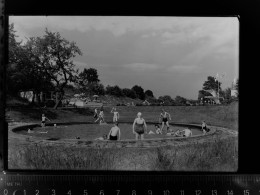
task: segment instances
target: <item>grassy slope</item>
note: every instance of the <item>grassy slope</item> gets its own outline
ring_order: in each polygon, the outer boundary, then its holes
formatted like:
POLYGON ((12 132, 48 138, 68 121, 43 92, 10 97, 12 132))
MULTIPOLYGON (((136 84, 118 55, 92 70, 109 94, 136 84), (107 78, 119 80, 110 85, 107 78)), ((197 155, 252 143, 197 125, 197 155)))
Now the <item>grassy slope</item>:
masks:
POLYGON ((175 147, 169 146, 145 149, 138 148, 106 149, 88 149, 83 147, 55 146, 51 145, 45 146, 38 144, 31 145, 25 144, 13 143, 17 146, 15 152, 9 152, 9 167, 21 169, 54 169, 73 170, 77 169, 94 170, 144 170, 167 171, 236 171, 238 166, 237 158, 238 160, 237 140, 231 139, 229 140, 219 140, 213 143, 195 144, 175 147))

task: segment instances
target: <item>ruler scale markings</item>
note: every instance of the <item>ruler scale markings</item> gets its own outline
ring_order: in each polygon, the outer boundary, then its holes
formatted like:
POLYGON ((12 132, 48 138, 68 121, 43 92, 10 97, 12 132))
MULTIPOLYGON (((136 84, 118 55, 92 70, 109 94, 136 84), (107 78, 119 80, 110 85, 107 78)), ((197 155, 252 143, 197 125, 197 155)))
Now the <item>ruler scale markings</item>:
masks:
MULTIPOLYGON (((79 176, 73 175, 69 176, 61 175, 62 176, 54 175, 55 176, 47 175, 21 175, 3 175, 1 182, 8 190, 15 187, 19 189, 22 185, 27 191, 26 187, 30 187, 30 189, 36 187, 44 187, 48 186, 47 188, 52 186, 55 187, 55 181, 60 181, 65 180, 61 184, 65 185, 69 183, 68 187, 72 187, 72 183, 73 185, 82 187, 83 183, 89 188, 88 184, 95 184, 90 187, 96 188, 100 182, 102 185, 107 183, 113 187, 123 186, 126 185, 128 190, 130 186, 131 187, 139 186, 140 185, 149 187, 149 190, 153 190, 154 184, 159 180, 160 184, 164 184, 156 188, 156 190, 160 190, 163 186, 163 190, 170 190, 173 186, 174 190, 185 190, 183 183, 189 182, 194 187, 201 187, 196 190, 201 190, 203 194, 208 190, 210 190, 211 185, 214 183, 214 190, 224 189, 232 191, 235 190, 234 193, 239 193, 242 189, 244 193, 250 192, 250 194, 256 192, 260 193, 259 184, 260 180, 258 175, 215 175, 203 176, 199 175, 191 176, 185 176, 181 175, 175 176, 171 176, 167 181, 166 177, 160 176, 158 178, 154 177, 146 177, 142 175, 140 176, 137 175, 128 177, 123 175, 116 177, 113 175, 108 177, 103 175, 99 178, 99 176, 93 176, 93 183, 90 176, 79 176), (181 189, 174 189, 178 187, 181 189), (124 185, 118 185, 122 183, 124 185), (222 183, 222 186, 218 185, 222 183), (10 185, 13 183, 13 186, 10 185), (169 188, 167 189, 167 185, 169 188)), ((63 185, 58 185, 59 188, 63 185)), ((42 190, 37 188, 36 188, 38 190, 42 190)), ((135 190, 134 188, 131 190, 135 190)))

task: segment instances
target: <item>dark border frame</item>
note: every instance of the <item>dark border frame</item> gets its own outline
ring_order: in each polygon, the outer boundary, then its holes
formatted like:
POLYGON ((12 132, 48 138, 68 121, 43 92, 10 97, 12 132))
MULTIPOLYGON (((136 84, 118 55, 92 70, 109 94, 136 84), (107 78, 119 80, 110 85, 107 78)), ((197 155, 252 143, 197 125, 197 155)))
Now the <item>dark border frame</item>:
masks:
MULTIPOLYGON (((2 22, 1 29, 1 51, 5 52, 4 55, 0 55, 1 64, 0 71, 0 91, 0 127, 2 128, 0 132, 0 166, 3 170, 7 170, 6 162, 7 134, 5 130, 7 124, 4 122, 5 94, 4 90, 5 72, 5 66, 7 54, 4 49, 4 45, 7 43, 6 34, 8 23, 8 15, 117 15, 162 16, 237 16, 240 22, 240 36, 239 51, 239 59, 240 63, 239 72, 240 82, 241 80, 241 71, 245 75, 249 75, 251 81, 257 84, 258 78, 257 71, 254 72, 254 67, 250 69, 246 66, 257 63, 255 56, 259 56, 257 49, 252 47, 259 36, 259 29, 256 27, 259 22, 254 23, 258 16, 257 11, 257 2, 253 2, 242 4, 238 2, 226 1, 208 2, 204 1, 190 3, 188 2, 170 4, 166 3, 149 3, 142 5, 132 2, 126 2, 126 5, 119 8, 116 3, 110 2, 104 3, 100 10, 99 6, 100 2, 92 4, 86 5, 79 2, 70 3, 57 1, 56 3, 47 1, 38 3, 27 1, 2 0, 1 13, 1 18, 2 22), (241 57, 241 50, 243 53, 243 60, 241 57), (242 68, 241 63, 245 64, 242 68), (243 39, 240 37, 247 37, 243 39)), ((239 151, 243 159, 238 172, 243 173, 260 173, 260 160, 256 156, 252 156, 252 151, 257 150, 259 141, 258 137, 259 133, 255 132, 257 135, 253 137, 244 132, 239 131, 239 151), (246 165, 250 162, 250 166, 246 165), (250 143, 248 142, 250 138, 250 143), (241 148, 246 147, 246 149, 241 148)), ((247 96, 240 93, 239 116, 239 129, 252 128, 252 131, 257 131, 257 127, 253 124, 242 124, 241 118, 245 119, 248 114, 253 114, 247 106, 240 103, 246 100, 247 96)), ((255 86, 244 86, 247 84, 241 84, 239 91, 255 90, 255 86)), ((32 173, 57 174, 56 170, 52 173, 33 171, 32 172, 17 170, 17 172, 24 173, 32 173)), ((250 121, 259 121, 257 115, 251 117, 250 121)), ((242 82, 246 81, 245 77, 242 77, 242 82)), ((79 172, 72 172, 69 173, 79 174, 79 172)), ((256 104, 253 109, 258 109, 256 104)), ((202 172, 198 174, 209 174, 202 172)), ((167 175, 173 173, 163 173, 167 175)), ((96 171, 95 174, 101 174, 96 171)), ((108 171, 104 174, 110 174, 108 171)), ((183 173, 188 175, 190 173, 183 173)))

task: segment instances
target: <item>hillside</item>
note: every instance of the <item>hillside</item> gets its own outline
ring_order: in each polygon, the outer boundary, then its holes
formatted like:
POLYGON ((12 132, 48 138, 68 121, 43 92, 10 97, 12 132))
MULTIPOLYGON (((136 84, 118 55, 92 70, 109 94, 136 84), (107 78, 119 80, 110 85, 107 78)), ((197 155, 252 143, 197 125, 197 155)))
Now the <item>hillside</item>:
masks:
MULTIPOLYGON (((210 106, 163 106, 164 109, 171 114, 172 118, 172 122, 191 123, 201 123, 202 120, 205 120, 209 125, 213 125, 225 127, 233 129, 238 131, 238 102, 234 102, 228 105, 210 106)), ((39 122, 41 118, 41 114, 43 113, 54 122, 68 122, 77 121, 84 122, 93 120, 93 108, 67 108, 69 109, 60 108, 56 110, 51 108, 44 108, 28 105, 27 106, 23 100, 19 107, 19 100, 8 100, 6 111, 6 115, 11 118, 15 121, 20 122, 39 122)), ((158 121, 158 117, 161 111, 162 106, 118 106, 117 109, 120 114, 120 120, 130 122, 132 122, 138 111, 142 113, 147 122, 151 122, 158 121)), ((124 98, 120 99, 109 97, 102 97, 99 99, 106 101, 111 104, 107 104, 104 108, 105 117, 107 122, 111 122, 112 120, 111 107, 116 105, 120 101, 124 103, 128 103, 131 99, 124 98)))
POLYGON ((139 99, 134 99, 127 97, 118 97, 107 95, 103 96, 100 96, 99 98, 101 101, 106 103, 106 104, 115 106, 119 104, 121 105, 123 104, 127 105, 128 104, 132 104, 132 101, 135 105, 137 104, 141 104, 143 101, 139 99))

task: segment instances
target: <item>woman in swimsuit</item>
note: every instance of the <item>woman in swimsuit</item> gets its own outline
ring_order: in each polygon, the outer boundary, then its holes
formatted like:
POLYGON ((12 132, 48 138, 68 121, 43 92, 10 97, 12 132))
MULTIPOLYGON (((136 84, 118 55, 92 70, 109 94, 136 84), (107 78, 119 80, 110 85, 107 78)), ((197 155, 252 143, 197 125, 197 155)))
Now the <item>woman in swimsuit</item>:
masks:
POLYGON ((161 131, 161 133, 166 123, 167 129, 167 133, 169 128, 169 121, 170 119, 171 121, 171 117, 169 113, 167 113, 163 108, 162 111, 160 115, 159 120, 161 120, 162 124, 161 131), (168 119, 169 116, 169 120, 168 119))
POLYGON ((135 138, 137 141, 139 136, 142 141, 144 138, 144 132, 147 132, 147 126, 145 120, 140 116, 142 116, 141 112, 138 112, 137 117, 134 121, 133 126, 133 133, 135 134, 135 138))

